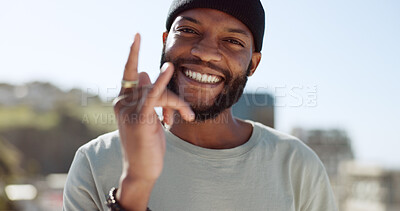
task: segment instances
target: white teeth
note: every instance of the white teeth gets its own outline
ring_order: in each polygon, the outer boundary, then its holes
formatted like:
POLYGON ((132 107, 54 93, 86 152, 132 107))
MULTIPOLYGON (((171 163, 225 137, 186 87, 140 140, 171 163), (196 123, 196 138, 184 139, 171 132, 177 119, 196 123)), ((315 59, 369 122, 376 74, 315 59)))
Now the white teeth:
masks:
POLYGON ((202 78, 200 73, 196 73, 196 80, 201 81, 203 80, 201 80, 202 78))
POLYGON ((206 83, 216 83, 220 81, 220 78, 216 76, 207 74, 203 74, 196 72, 194 72, 190 70, 185 70, 184 72, 186 76, 195 80, 199 82, 206 83))

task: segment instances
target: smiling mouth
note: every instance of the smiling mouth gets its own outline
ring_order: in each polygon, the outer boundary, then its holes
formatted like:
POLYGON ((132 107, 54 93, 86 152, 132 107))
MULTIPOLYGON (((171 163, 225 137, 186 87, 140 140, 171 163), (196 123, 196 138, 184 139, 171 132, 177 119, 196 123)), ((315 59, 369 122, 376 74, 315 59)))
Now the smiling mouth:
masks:
POLYGON ((208 74, 196 72, 188 69, 187 69, 183 71, 184 75, 189 78, 196 81, 197 82, 201 83, 216 84, 220 82, 223 79, 219 76, 208 74))

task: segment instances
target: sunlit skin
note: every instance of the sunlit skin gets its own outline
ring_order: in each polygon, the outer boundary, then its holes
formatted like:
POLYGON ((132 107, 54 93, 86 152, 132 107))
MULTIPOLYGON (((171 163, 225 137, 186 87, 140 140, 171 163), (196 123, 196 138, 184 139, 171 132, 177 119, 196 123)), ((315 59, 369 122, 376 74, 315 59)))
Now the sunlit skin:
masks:
MULTIPOLYGON (((163 34, 163 38, 165 46, 165 56, 173 60, 175 58, 199 59, 204 62, 208 62, 222 69, 227 70, 232 78, 241 77, 246 77, 247 70, 250 63, 252 63, 249 75, 253 74, 261 58, 261 54, 254 51, 252 34, 246 26, 241 22, 228 14, 212 9, 193 9, 182 13, 175 19, 170 31, 163 34)), ((227 109, 214 119, 210 119, 203 122, 192 122, 182 121, 175 119, 174 123, 171 128, 171 132, 184 140, 201 147, 217 149, 232 148, 240 145, 247 141, 251 134, 252 129, 249 124, 234 118, 231 113, 231 109, 227 109)), ((224 81, 214 84, 200 83, 193 80, 184 75, 183 70, 188 69, 201 73, 205 73, 218 76, 225 80, 229 77, 222 72, 202 65, 192 64, 183 64, 179 67, 175 67, 179 87, 184 93, 185 100, 193 105, 199 104, 208 106, 212 104, 219 93, 224 91, 224 81)))
POLYGON ((227 109, 214 119, 207 120, 203 122, 194 121, 195 115, 190 107, 197 106, 207 106, 212 104, 216 96, 225 91, 224 84, 231 85, 231 79, 253 74, 261 60, 261 54, 253 51, 254 45, 252 35, 246 26, 233 17, 217 10, 205 9, 194 9, 181 13, 176 19, 170 31, 163 33, 163 42, 165 46, 165 55, 172 60, 181 58, 190 59, 196 59, 211 65, 184 64, 175 68, 172 63, 168 62, 163 65, 160 74, 155 83, 151 83, 148 74, 144 72, 138 73, 138 58, 140 46, 140 34, 135 36, 124 72, 123 80, 132 81, 139 80, 139 86, 132 88, 122 88, 119 96, 114 103, 114 110, 117 120, 123 156, 123 168, 117 193, 117 200, 126 210, 145 210, 153 187, 162 172, 166 143, 164 130, 153 107, 162 107, 164 122, 171 126, 171 132, 186 141, 199 146, 214 149, 225 149, 239 146, 248 140, 252 132, 252 125, 232 117, 231 109, 227 109), (222 82, 213 84, 193 81, 182 73, 185 68, 201 73, 206 73, 218 76, 222 82), (174 73, 177 73, 177 85, 184 88, 184 99, 178 96, 166 88, 174 73), (250 68, 247 75, 247 70, 251 62, 250 68), (175 119, 175 112, 179 114, 175 119))

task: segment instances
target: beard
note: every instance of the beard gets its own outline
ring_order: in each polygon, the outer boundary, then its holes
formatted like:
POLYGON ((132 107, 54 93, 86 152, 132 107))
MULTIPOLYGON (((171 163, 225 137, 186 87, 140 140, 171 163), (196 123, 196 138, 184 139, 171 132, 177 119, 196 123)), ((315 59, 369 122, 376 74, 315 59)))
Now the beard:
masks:
POLYGON ((215 97, 214 102, 210 105, 206 105, 204 102, 203 104, 199 98, 197 101, 199 103, 190 103, 191 108, 195 115, 195 122, 204 122, 205 120, 214 119, 225 110, 231 107, 235 103, 237 102, 242 95, 252 66, 251 61, 247 69, 242 71, 242 74, 236 77, 233 77, 230 71, 219 67, 215 65, 208 62, 204 62, 199 59, 195 58, 182 58, 172 59, 165 55, 165 49, 163 49, 161 60, 161 66, 166 62, 171 62, 174 66, 174 73, 170 81, 167 86, 168 89, 185 100, 184 93, 180 92, 184 90, 184 87, 179 87, 177 80, 179 68, 183 64, 193 64, 202 65, 208 67, 224 74, 225 80, 223 81, 224 85, 223 91, 215 97))

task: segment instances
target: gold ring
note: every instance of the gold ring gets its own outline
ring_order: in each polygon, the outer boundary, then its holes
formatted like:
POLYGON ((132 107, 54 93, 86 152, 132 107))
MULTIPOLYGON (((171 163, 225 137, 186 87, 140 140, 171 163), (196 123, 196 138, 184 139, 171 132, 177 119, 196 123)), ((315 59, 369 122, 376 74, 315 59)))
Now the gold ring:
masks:
POLYGON ((122 80, 121 83, 122 88, 133 88, 137 86, 139 82, 139 80, 132 81, 122 80))
POLYGON ((113 106, 115 106, 118 102, 127 97, 129 96, 127 95, 121 95, 117 97, 113 100, 112 104, 113 102, 113 106))

